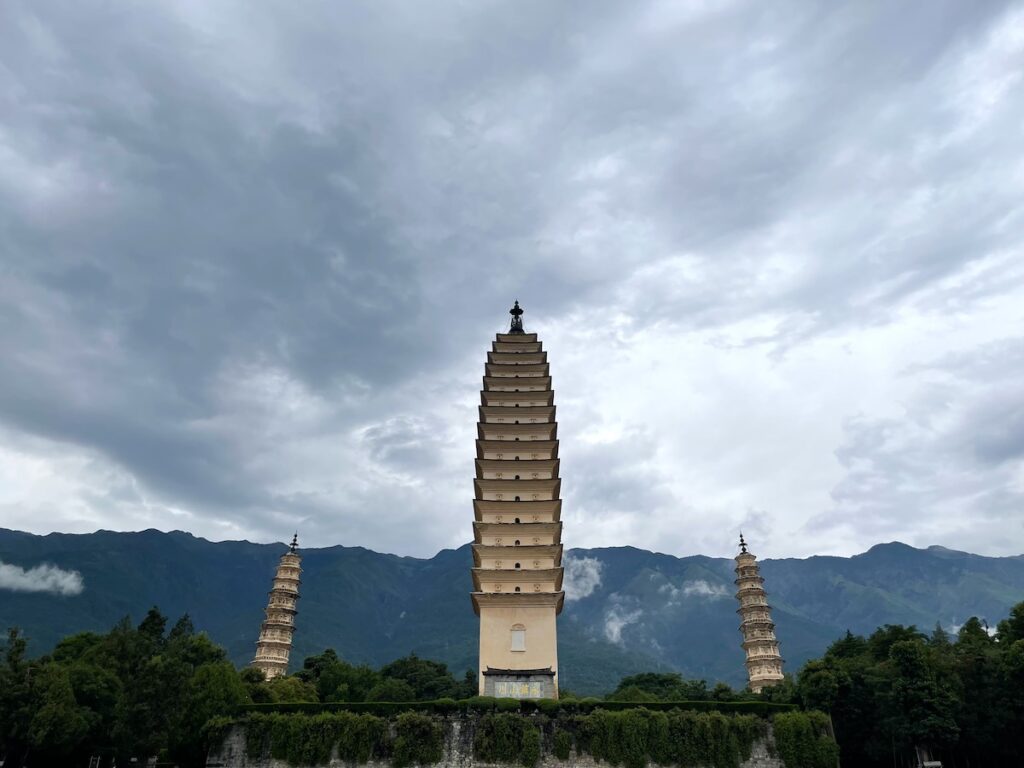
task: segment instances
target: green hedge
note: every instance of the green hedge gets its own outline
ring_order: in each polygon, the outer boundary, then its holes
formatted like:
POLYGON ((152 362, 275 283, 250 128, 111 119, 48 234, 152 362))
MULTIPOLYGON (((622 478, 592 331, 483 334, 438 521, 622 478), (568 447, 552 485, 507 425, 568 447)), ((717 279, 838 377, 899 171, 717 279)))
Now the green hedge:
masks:
POLYGON ((540 759, 542 737, 540 728, 528 718, 517 712, 492 712, 484 715, 478 723, 474 740, 473 753, 477 759, 490 763, 520 763, 528 768, 532 768, 540 759))
MULTIPOLYGON (((490 711, 483 711, 477 720, 472 748, 478 761, 500 764, 518 764, 533 768, 545 751, 564 761, 570 758, 573 751, 622 768, 644 768, 648 765, 672 765, 681 767, 736 768, 751 755, 753 743, 767 734, 768 720, 748 713, 706 712, 677 708, 666 712, 639 705, 616 710, 600 708, 584 713, 559 712, 553 717, 539 710, 527 715, 509 710, 509 700, 492 700, 490 711)), ((440 763, 444 750, 444 727, 439 715, 405 710, 391 720, 364 712, 337 711, 312 713, 250 712, 237 722, 245 728, 246 754, 254 760, 270 756, 293 765, 326 765, 335 746, 342 762, 365 764, 371 759, 389 760, 397 768, 440 763)), ((789 768, 834 768, 838 751, 824 715, 816 712, 783 711, 774 715, 775 750, 789 768)), ((207 726, 210 733, 225 734, 231 723, 220 719, 207 726)))
POLYGON ((285 760, 292 765, 323 765, 329 761, 332 749, 336 745, 340 759, 365 765, 372 757, 387 757, 390 753, 387 720, 371 715, 346 712, 337 712, 298 717, 284 713, 251 713, 241 722, 245 729, 247 757, 254 759, 264 758, 268 751, 273 758, 285 760))
POLYGON ((564 714, 586 714, 597 710, 622 711, 644 708, 650 711, 665 711, 680 710, 748 714, 764 717, 796 710, 795 705, 760 701, 703 701, 645 702, 641 703, 606 701, 594 699, 527 700, 476 697, 458 701, 450 699, 418 702, 336 702, 332 703, 304 702, 248 704, 239 708, 239 713, 304 713, 309 714, 337 712, 367 713, 382 716, 390 716, 410 711, 438 714, 447 714, 457 712, 518 712, 524 714, 542 713, 552 717, 564 714))
POLYGON ((837 764, 839 749, 831 735, 828 721, 825 715, 819 712, 794 712, 777 714, 773 718, 773 726, 775 746, 776 750, 786 765, 792 768, 834 768, 837 764))
POLYGON ((441 761, 443 757, 444 737, 442 726, 435 717, 415 712, 405 712, 398 716, 393 751, 393 765, 397 768, 405 768, 412 765, 431 765, 441 761))
POLYGON ((716 768, 738 768, 741 762, 749 758, 754 741, 766 733, 766 721, 753 715, 679 710, 664 712, 636 708, 617 712, 602 710, 573 718, 571 727, 575 726, 577 750, 614 765, 629 768, 642 768, 650 762, 659 765, 675 765, 685 768, 693 766, 712 766, 716 768))

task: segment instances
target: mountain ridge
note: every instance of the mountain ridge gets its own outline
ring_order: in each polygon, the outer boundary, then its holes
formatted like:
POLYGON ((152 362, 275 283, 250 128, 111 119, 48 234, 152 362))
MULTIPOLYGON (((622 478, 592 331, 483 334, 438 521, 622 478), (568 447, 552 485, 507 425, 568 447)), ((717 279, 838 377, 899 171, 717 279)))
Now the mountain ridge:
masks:
MULTIPOLYGON (((274 567, 287 545, 234 540, 215 543, 184 531, 156 531, 34 534, 0 528, 0 561, 27 571, 44 563, 81 573, 85 590, 74 596, 0 589, 0 628, 18 624, 29 635, 31 653, 46 653, 62 636, 77 631, 105 631, 125 614, 136 620, 154 603, 173 618, 185 612, 240 664, 250 661, 274 567)), ((681 557, 626 546, 568 550, 566 554, 568 597, 558 632, 562 686, 587 694, 610 689, 622 675, 640 671, 677 670, 687 676, 744 684, 731 559, 699 555, 681 557)), ((848 629, 863 634, 885 623, 916 624, 927 631, 938 621, 949 628, 976 614, 993 625, 1024 597, 1024 556, 990 557, 941 548, 920 549, 889 541, 851 557, 767 558, 761 562, 788 671, 792 672, 848 629)), ((469 601, 471 552, 468 544, 424 559, 341 545, 303 548, 303 583, 293 664, 330 646, 354 662, 380 664, 410 652, 447 662, 457 674, 475 665, 477 623, 469 601)))

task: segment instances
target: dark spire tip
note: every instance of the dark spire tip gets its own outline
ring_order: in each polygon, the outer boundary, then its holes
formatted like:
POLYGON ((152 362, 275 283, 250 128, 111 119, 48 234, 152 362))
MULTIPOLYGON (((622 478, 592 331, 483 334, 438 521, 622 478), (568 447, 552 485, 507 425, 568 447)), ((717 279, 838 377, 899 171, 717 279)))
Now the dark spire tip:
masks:
POLYGON ((511 324, 509 333, 516 334, 520 334, 524 333, 521 316, 524 314, 524 310, 520 306, 517 298, 514 302, 514 306, 508 311, 512 316, 511 324))

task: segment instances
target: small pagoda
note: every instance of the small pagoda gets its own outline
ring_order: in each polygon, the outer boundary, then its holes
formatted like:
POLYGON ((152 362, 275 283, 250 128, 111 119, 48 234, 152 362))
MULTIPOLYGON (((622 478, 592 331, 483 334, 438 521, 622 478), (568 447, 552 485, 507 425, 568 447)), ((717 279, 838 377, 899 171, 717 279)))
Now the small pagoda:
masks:
POLYGON ((297 611, 301 570, 301 557, 298 552, 297 532, 289 548, 281 558, 277 567, 258 641, 255 656, 250 666, 262 671, 267 680, 287 674, 297 611))
POLYGON ((498 333, 486 362, 479 414, 474 504, 473 584, 472 605, 480 619, 479 688, 480 695, 515 698, 558 698, 556 618, 563 608, 560 479, 554 399, 547 356, 536 334, 523 331, 522 310, 517 300, 510 312, 512 318, 509 333, 498 333))
POLYGON ((735 557, 738 609, 741 619, 740 630, 743 636, 742 646, 746 656, 745 666, 747 670, 750 689, 756 693, 767 687, 778 684, 784 679, 779 644, 775 634, 775 626, 771 619, 771 610, 755 555, 748 551, 747 545, 741 533, 740 538, 740 553, 735 557))

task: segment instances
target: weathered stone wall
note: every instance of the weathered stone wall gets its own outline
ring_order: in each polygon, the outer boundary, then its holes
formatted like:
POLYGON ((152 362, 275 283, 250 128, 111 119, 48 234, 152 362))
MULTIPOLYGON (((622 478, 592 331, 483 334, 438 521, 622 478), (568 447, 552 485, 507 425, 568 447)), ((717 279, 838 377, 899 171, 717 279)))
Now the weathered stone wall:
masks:
MULTIPOLYGON (((444 718, 445 745, 443 759, 432 768, 513 768, 477 761, 473 755, 473 744, 474 722, 472 718, 453 716, 444 718)), ((246 739, 244 726, 235 725, 230 730, 221 747, 211 752, 206 768, 296 768, 285 761, 265 756, 259 759, 249 759, 246 754, 246 739)), ((770 744, 772 736, 770 724, 767 738, 754 742, 750 759, 741 764, 741 768, 787 768, 779 758, 771 756, 770 744)), ((537 768, 609 768, 608 764, 597 761, 588 754, 579 755, 574 751, 569 760, 560 761, 545 748, 537 768)), ((355 764, 339 760, 335 752, 329 764, 334 768, 355 768, 355 764)), ((393 768, 388 761, 370 760, 362 768, 393 768)), ((300 768, 315 768, 313 765, 300 768)))

